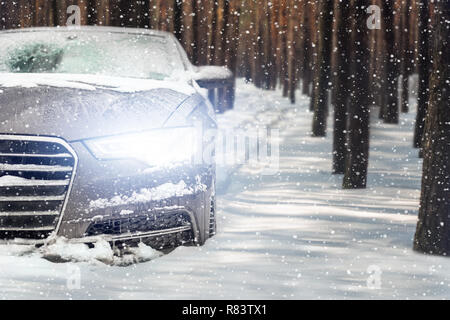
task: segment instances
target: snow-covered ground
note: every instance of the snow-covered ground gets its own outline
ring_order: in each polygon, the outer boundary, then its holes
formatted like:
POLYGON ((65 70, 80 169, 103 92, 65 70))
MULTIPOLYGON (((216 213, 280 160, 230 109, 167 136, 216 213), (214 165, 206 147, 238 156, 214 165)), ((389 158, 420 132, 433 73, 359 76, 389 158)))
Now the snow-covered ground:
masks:
POLYGON ((179 299, 316 299, 385 298, 389 299, 450 298, 450 258, 420 255, 411 250, 418 209, 421 173, 421 162, 411 144, 415 112, 403 116, 399 126, 381 124, 374 113, 371 137, 370 164, 368 190, 344 191, 340 188, 342 176, 331 176, 331 131, 326 139, 310 137, 312 115, 308 110, 308 99, 302 96, 294 106, 277 91, 261 91, 239 80, 236 108, 219 118, 221 128, 241 126, 269 125, 280 130, 280 169, 277 175, 260 175, 258 168, 245 165, 233 168, 221 168, 219 173, 218 220, 218 234, 203 247, 181 247, 166 255, 162 255, 145 246, 138 247, 131 257, 142 262, 124 267, 129 262, 114 258, 106 243, 99 243, 97 248, 88 250, 84 245, 69 245, 61 241, 48 248, 41 249, 19 246, 0 246, 0 298, 32 298, 179 299), (67 263, 52 263, 42 256, 71 260, 67 263))

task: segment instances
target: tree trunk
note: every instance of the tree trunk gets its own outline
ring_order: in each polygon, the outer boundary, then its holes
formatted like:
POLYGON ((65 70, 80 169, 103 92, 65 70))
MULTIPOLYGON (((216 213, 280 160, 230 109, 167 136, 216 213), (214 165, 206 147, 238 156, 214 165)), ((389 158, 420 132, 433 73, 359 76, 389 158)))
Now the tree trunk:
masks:
POLYGON ((315 68, 316 74, 314 86, 315 93, 314 98, 311 102, 313 106, 314 113, 313 120, 312 135, 316 137, 322 137, 326 135, 326 120, 328 104, 328 93, 329 83, 331 79, 330 74, 330 66, 332 43, 333 6, 333 0, 325 0, 320 2, 320 6, 318 50, 317 62, 315 68))
MULTIPOLYGON (((225 66, 225 52, 227 45, 225 37, 226 28, 228 24, 229 4, 228 0, 219 0, 215 2, 216 6, 215 22, 214 53, 214 65, 225 66)), ((226 89, 222 88, 218 88, 216 93, 217 105, 216 109, 223 113, 227 107, 226 104, 226 89)))
POLYGON ((376 103, 379 107, 379 119, 383 119, 385 113, 387 101, 386 86, 386 65, 385 61, 386 53, 386 47, 384 39, 385 37, 385 28, 383 18, 381 21, 381 29, 375 31, 376 33, 376 50, 375 54, 376 58, 376 75, 378 83, 377 90, 379 94, 375 97, 376 99, 376 103))
POLYGON ((205 65, 209 64, 209 60, 211 44, 212 34, 212 13, 214 8, 214 4, 212 0, 204 0, 197 3, 196 13, 197 17, 197 31, 201 36, 197 38, 197 61, 198 65, 205 65))
POLYGON ((19 1, 20 11, 20 26, 21 28, 25 28, 32 27, 33 15, 33 9, 32 0, 21 0, 19 1))
POLYGON ((350 13, 350 3, 346 2, 335 2, 336 36, 337 36, 336 43, 337 48, 334 60, 336 67, 337 76, 335 77, 335 81, 333 89, 335 98, 334 109, 333 149, 333 163, 332 172, 335 174, 343 174, 345 169, 346 132, 347 114, 347 110, 349 95, 350 61, 349 39, 350 35, 349 30, 351 30, 350 13))
POLYGON ((50 2, 47 0, 36 0, 35 3, 34 26, 49 26, 50 20, 50 10, 49 5, 50 7, 50 2))
POLYGON ((414 136, 414 147, 419 149, 422 145, 422 141, 426 114, 428 105, 429 87, 430 58, 429 51, 429 15, 428 0, 421 0, 419 7, 419 21, 418 66, 419 78, 418 101, 417 112, 414 136))
POLYGON ((272 5, 267 1, 262 1, 261 5, 262 9, 262 15, 260 21, 261 21, 260 36, 262 40, 261 52, 263 63, 263 80, 262 87, 267 90, 271 88, 271 80, 270 76, 271 68, 271 49, 272 47, 270 33, 270 9, 269 4, 272 5))
POLYGON ((279 76, 282 87, 283 93, 283 97, 288 97, 288 88, 289 84, 288 79, 287 46, 287 28, 288 24, 287 19, 287 0, 280 0, 281 5, 279 13, 280 28, 279 43, 278 45, 280 49, 280 69, 279 67, 280 72, 279 76))
POLYGON ((275 1, 270 7, 269 16, 270 14, 270 28, 271 46, 270 53, 271 57, 270 61, 270 89, 275 90, 277 86, 277 81, 278 69, 279 63, 278 65, 279 48, 277 47, 278 41, 279 23, 278 18, 279 20, 279 13, 280 5, 279 1, 275 1))
POLYGON ((409 39, 410 31, 409 25, 410 9, 410 0, 405 0, 402 10, 401 27, 400 33, 401 37, 402 62, 401 66, 402 80, 402 84, 401 109, 403 113, 407 113, 409 110, 409 78, 410 72, 409 68, 410 60, 409 39))
POLYGON ((295 102, 295 92, 297 85, 297 70, 296 43, 296 39, 298 35, 296 31, 297 27, 296 28, 297 20, 294 14, 289 17, 288 27, 287 42, 288 47, 287 51, 288 55, 288 70, 289 92, 289 98, 292 104, 296 103, 295 102))
MULTIPOLYGON (((175 0, 149 0, 150 28, 160 30, 171 32, 175 32, 174 24, 176 19, 181 20, 185 18, 183 16, 175 17, 175 0)), ((181 7, 183 5, 180 0, 176 3, 181 7)))
POLYGON ((394 0, 383 0, 383 14, 385 22, 385 29, 386 61, 386 79, 387 99, 386 110, 384 110, 383 117, 385 123, 390 123, 397 124, 399 121, 398 94, 398 79, 397 60, 395 46, 394 8, 394 0))
POLYGON ((311 44, 312 46, 311 39, 312 39, 311 34, 311 30, 309 25, 310 21, 310 11, 307 12, 309 4, 308 0, 303 2, 302 10, 304 11, 302 23, 303 37, 303 43, 302 47, 303 51, 302 71, 302 94, 307 95, 311 95, 310 89, 310 85, 312 80, 311 69, 311 44))
MULTIPOLYGON (((109 0, 109 4, 108 9, 110 17, 110 25, 113 26, 120 26, 121 23, 120 0, 109 0)), ((150 2, 149 17, 153 18, 154 16, 154 11, 153 7, 154 3, 152 3, 156 0, 150 0, 150 2)), ((150 28, 153 28, 152 21, 150 21, 150 28)))
MULTIPOLYGON (((190 0, 182 0, 181 4, 182 8, 182 37, 181 41, 186 52, 191 61, 195 63, 196 59, 195 44, 195 25, 194 27, 195 19, 194 13, 195 11, 194 6, 195 2, 190 0)), ((222 32, 222 27, 219 31, 222 32)), ((219 48, 222 49, 222 47, 219 48)))
POLYGON ((425 127, 423 144, 424 156, 421 198, 417 228, 414 240, 414 249, 424 253, 450 255, 450 165, 450 110, 449 106, 450 96, 450 43, 450 30, 449 26, 450 16, 450 1, 441 1, 436 3, 440 11, 436 25, 436 31, 434 45, 434 69, 430 82, 430 95, 425 127))
MULTIPOLYGON (((109 0, 96 0, 95 6, 96 18, 96 22, 95 22, 97 25, 106 26, 110 25, 110 11, 109 9, 110 5, 109 0)), ((148 27, 148 18, 146 23, 148 27)))
POLYGON ((311 73, 310 72, 311 80, 311 95, 310 104, 309 108, 311 112, 314 112, 314 106, 315 96, 317 92, 315 89, 316 84, 318 83, 319 73, 318 53, 319 41, 319 30, 318 28, 319 24, 320 10, 316 9, 316 4, 312 2, 311 9, 311 16, 315 18, 311 19, 310 18, 311 41, 311 45, 310 49, 311 59, 310 63, 311 73))
POLYGON ((369 115, 370 111, 369 106, 369 71, 368 67, 370 59, 368 32, 366 21, 366 9, 370 2, 369 0, 354 0, 354 17, 355 25, 353 29, 354 39, 352 40, 354 44, 352 56, 352 74, 354 75, 352 83, 352 93, 350 98, 349 109, 348 152, 346 156, 346 165, 343 186, 344 189, 352 189, 365 188, 367 183, 367 174, 369 151, 369 115))
POLYGON ((254 23, 255 31, 253 42, 254 51, 253 66, 252 68, 253 72, 252 76, 254 85, 259 88, 262 88, 264 83, 264 75, 265 65, 263 53, 264 41, 262 34, 263 34, 262 28, 263 30, 262 20, 264 16, 264 11, 262 7, 261 3, 256 3, 256 7, 254 10, 254 23))
MULTIPOLYGON (((226 66, 236 75, 237 61, 237 48, 240 28, 239 24, 239 20, 240 8, 238 0, 229 0, 228 16, 227 23, 229 27, 226 29, 225 44, 226 45, 225 62, 226 66)), ((226 109, 230 109, 234 107, 235 93, 235 80, 232 86, 225 88, 225 99, 224 104, 226 109)))

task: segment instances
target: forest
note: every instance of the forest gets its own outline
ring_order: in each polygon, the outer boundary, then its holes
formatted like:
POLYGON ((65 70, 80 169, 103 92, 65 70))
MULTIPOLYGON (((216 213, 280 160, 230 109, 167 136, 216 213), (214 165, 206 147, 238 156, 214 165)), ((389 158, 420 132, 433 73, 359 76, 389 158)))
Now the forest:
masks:
MULTIPOLYGON (((313 114, 311 132, 313 137, 332 136, 333 141, 330 174, 342 175, 342 189, 361 189, 367 187, 371 120, 370 114, 376 114, 380 121, 393 126, 399 125, 404 114, 411 112, 409 98, 413 92, 417 95, 417 112, 412 145, 423 160, 423 171, 419 218, 414 240, 414 249, 420 252, 442 255, 450 254, 450 118, 450 2, 443 0, 328 0, 324 1, 302 0, 150 0, 146 1, 116 0, 18 0, 0 2, 0 29, 10 29, 46 26, 65 26, 71 13, 66 10, 71 5, 77 5, 81 10, 81 25, 133 27, 155 29, 173 32, 180 41, 194 65, 210 65, 227 66, 236 76, 264 90, 281 89, 282 95, 296 105, 299 93, 310 97, 310 110, 313 114), (327 132, 327 118, 331 114, 332 123, 332 132, 327 132), (418 88, 411 86, 413 76, 418 76, 418 88)), ((222 112, 233 107, 235 84, 231 85, 217 92, 218 109, 222 112)))

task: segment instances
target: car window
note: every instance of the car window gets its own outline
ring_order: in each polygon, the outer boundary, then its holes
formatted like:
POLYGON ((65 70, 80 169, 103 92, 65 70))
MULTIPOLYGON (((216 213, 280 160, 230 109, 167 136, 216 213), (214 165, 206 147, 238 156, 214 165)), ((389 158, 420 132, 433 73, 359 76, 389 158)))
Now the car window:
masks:
POLYGON ((35 73, 55 73, 88 74, 163 80, 163 79, 176 77, 178 73, 184 72, 185 68, 176 44, 172 39, 157 35, 110 32, 63 31, 35 31, 37 32, 8 33, 0 34, 0 72, 35 73))

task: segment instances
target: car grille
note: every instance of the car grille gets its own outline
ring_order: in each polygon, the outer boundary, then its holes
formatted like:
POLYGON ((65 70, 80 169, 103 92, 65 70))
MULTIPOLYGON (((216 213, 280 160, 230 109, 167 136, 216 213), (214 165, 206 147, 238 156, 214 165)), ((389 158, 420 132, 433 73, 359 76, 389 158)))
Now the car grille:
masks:
POLYGON ((57 138, 30 136, 0 135, 0 238, 5 239, 19 238, 36 239, 43 239, 49 236, 51 232, 56 230, 60 222, 66 198, 71 186, 77 162, 76 154, 64 140, 57 138))
POLYGON ((89 226, 86 232, 86 236, 94 236, 103 234, 110 235, 120 235, 126 233, 134 233, 165 230, 175 228, 187 226, 191 226, 189 215, 183 212, 175 212, 169 213, 159 212, 152 214, 147 214, 139 216, 126 218, 117 218, 94 222, 89 226))
POLYGON ((188 243, 192 243, 195 239, 192 228, 191 219, 188 213, 184 211, 179 211, 165 212, 157 212, 149 213, 134 217, 118 218, 109 219, 91 223, 86 232, 86 236, 108 235, 114 237, 113 245, 119 248, 123 246, 132 246, 142 242, 151 247, 157 250, 167 248, 171 248, 188 243))

